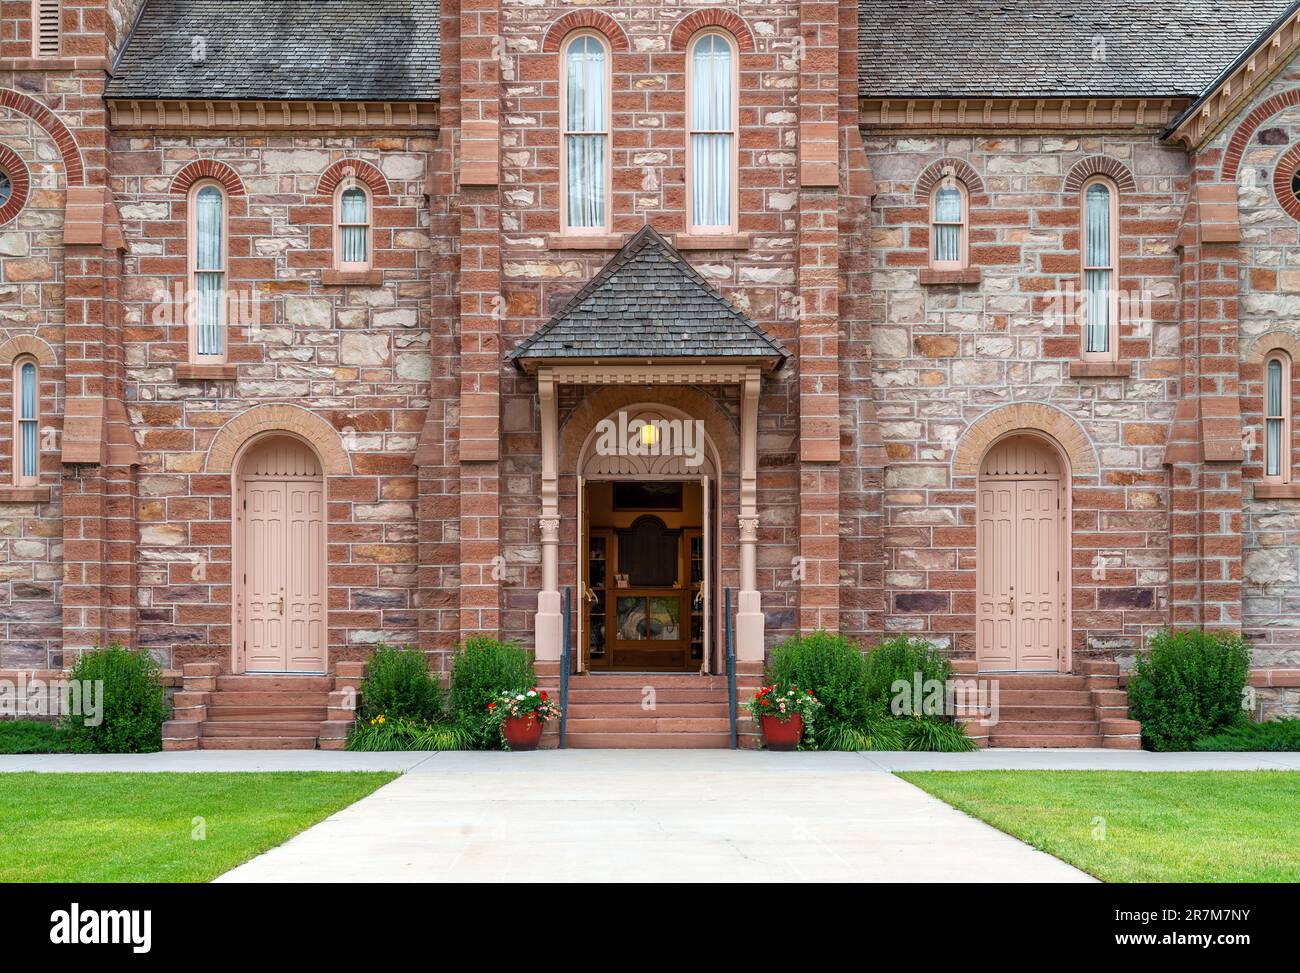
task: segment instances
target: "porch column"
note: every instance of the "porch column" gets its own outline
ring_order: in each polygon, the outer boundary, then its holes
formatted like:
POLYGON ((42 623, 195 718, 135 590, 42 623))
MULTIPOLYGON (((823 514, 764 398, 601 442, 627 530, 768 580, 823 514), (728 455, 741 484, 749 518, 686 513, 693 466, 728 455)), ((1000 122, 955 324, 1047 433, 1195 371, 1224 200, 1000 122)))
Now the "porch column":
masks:
POLYGON ((748 368, 742 385, 740 507, 739 521, 740 535, 740 585, 736 622, 736 656, 739 661, 762 661, 764 657, 764 618, 757 581, 757 551, 758 519, 756 499, 757 443, 758 404, 761 380, 758 368, 748 368))
POLYGON ((535 652, 537 661, 558 661, 561 657, 563 634, 562 602, 559 587, 559 522, 558 481, 558 420, 553 372, 548 367, 538 371, 538 385, 541 414, 541 434, 542 458, 540 537, 541 541, 542 585, 538 595, 538 608, 535 618, 535 652))

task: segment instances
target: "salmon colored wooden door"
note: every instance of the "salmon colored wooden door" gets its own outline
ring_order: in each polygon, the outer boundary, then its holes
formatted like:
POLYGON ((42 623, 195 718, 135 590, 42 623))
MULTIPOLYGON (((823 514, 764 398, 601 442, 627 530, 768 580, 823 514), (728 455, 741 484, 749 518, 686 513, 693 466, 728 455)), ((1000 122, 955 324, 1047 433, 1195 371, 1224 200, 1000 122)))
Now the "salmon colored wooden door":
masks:
POLYGON ((1061 465, 1047 445, 1028 437, 1014 437, 994 446, 982 465, 977 501, 977 654, 980 670, 1057 671, 1062 668, 1067 575, 1065 560, 1061 465))
POLYGON ((242 630, 246 671, 324 672, 326 663, 327 608, 325 594, 325 551, 324 490, 319 465, 309 449, 295 440, 277 439, 255 450, 245 459, 241 478, 242 630))

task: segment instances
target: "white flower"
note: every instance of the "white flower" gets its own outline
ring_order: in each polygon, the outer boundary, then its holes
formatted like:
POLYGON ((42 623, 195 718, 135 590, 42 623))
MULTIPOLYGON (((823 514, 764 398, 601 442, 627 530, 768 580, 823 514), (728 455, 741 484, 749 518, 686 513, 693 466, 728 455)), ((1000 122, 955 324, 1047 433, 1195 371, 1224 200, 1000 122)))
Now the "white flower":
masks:
POLYGON ((521 701, 525 699, 525 696, 522 694, 517 694, 515 698, 517 700, 521 701))
POLYGON ((528 698, 529 697, 533 697, 537 695, 535 691, 531 690, 527 693, 528 698))

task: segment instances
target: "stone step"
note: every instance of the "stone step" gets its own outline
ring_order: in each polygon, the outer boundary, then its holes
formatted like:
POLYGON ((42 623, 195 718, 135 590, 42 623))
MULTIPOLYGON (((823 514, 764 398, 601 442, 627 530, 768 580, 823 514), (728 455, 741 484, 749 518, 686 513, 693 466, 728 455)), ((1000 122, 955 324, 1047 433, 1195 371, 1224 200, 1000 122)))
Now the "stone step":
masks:
POLYGON ((1108 749, 1115 749, 1138 750, 1142 749, 1140 737, 1134 736, 1109 736, 1103 737, 1102 746, 1108 749))
POLYGON ((317 749, 317 736, 284 736, 274 737, 243 736, 241 737, 204 737, 199 740, 199 749, 236 750, 254 750, 317 749))
POLYGON ((996 682, 1002 692, 1011 689, 1040 690, 1085 690, 1089 687, 1087 679, 1083 675, 1051 673, 980 673, 976 678, 981 682, 996 682))
POLYGON ((567 725, 567 731, 571 739, 573 734, 606 733, 670 734, 683 733, 726 733, 729 729, 729 720, 725 718, 690 718, 678 717, 662 719, 626 718, 591 719, 587 718, 574 719, 571 713, 567 725))
POLYGON ((276 720, 305 721, 320 722, 326 720, 328 711, 326 706, 305 706, 227 705, 216 704, 206 707, 206 721, 215 722, 271 719, 276 720))
POLYGON ((1100 723, 1102 733, 1107 736, 1130 736, 1140 734, 1141 726, 1139 721, 1121 718, 1105 718, 1100 723))
POLYGON ((217 678, 217 691, 328 691, 333 689, 334 677, 315 675, 224 675, 217 678))
POLYGON ((730 745, 730 733, 621 733, 615 732, 575 733, 570 729, 566 743, 569 749, 727 749, 730 745))
POLYGON ((704 676, 697 673, 591 673, 578 676, 571 676, 569 689, 582 688, 639 688, 650 686, 667 688, 718 689, 725 692, 727 685, 725 676, 704 676))
POLYGON ((999 706, 997 716, 1000 721, 1076 721, 1089 722, 1097 719, 1093 706, 1009 705, 1004 703, 999 706))
POLYGON ((1099 736, 1077 735, 1018 735, 1012 734, 1004 736, 991 736, 989 742, 989 748, 1101 748, 1103 738, 1099 736))
POLYGON ((995 740, 1004 736, 1040 735, 1047 736, 1078 735, 1100 735, 1099 724, 1094 721, 1014 721, 1002 720, 990 728, 990 734, 995 740))
POLYGON ((574 703, 571 699, 568 712, 569 719, 635 717, 652 719, 678 717, 699 718, 718 717, 725 718, 729 715, 727 702, 712 703, 658 703, 653 710, 646 710, 638 703, 574 703))
MULTIPOLYGON (((607 704, 620 703, 640 705, 648 697, 640 688, 627 688, 587 689, 570 690, 569 699, 570 709, 576 704, 598 703, 607 704)), ((661 688, 656 688, 653 697, 656 704, 675 703, 727 703, 727 696, 725 690, 661 688)))
POLYGON ((1022 689, 1008 689, 1000 688, 998 694, 999 707, 1019 705, 1087 706, 1092 704, 1092 698, 1086 690, 1022 689))
POLYGON ((201 733, 201 738, 208 739, 223 737, 307 737, 318 738, 320 733, 320 723, 300 721, 225 721, 204 724, 201 733))
POLYGON ((325 691, 244 691, 220 691, 211 693, 208 701, 210 705, 223 706, 272 706, 281 707, 304 706, 328 706, 329 693, 325 691))

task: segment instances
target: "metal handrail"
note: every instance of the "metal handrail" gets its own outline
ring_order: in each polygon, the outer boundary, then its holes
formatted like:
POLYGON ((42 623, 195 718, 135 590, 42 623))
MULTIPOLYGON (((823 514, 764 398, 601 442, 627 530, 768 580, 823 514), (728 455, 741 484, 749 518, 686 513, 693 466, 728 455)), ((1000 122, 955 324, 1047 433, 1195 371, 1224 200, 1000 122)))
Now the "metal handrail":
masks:
POLYGON ((566 749, 567 712, 569 688, 571 641, 571 610, 572 588, 566 586, 564 596, 564 616, 562 650, 560 664, 560 731, 558 749, 566 749))
POLYGON ((731 605, 732 589, 726 588, 724 602, 726 667, 728 685, 728 705, 730 729, 730 749, 738 749, 736 663, 731 605))

